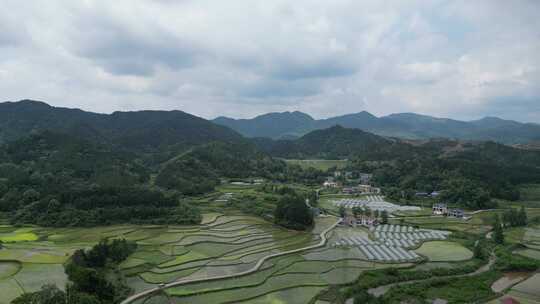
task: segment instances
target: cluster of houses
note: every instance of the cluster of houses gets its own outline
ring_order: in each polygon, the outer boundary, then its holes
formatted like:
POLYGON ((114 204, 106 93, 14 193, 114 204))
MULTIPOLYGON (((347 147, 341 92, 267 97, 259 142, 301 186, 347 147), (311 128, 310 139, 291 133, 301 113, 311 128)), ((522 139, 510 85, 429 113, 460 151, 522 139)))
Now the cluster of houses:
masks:
POLYGON ((432 206, 432 213, 435 215, 441 215, 458 218, 463 218, 464 216, 464 212, 462 209, 456 208, 448 208, 447 204, 441 203, 437 203, 432 206))
POLYGON ((356 186, 350 187, 343 187, 342 189, 342 193, 347 194, 379 194, 381 193, 381 189, 370 185, 365 185, 361 184, 356 186))
MULTIPOLYGON (((369 184, 372 178, 372 174, 363 173, 359 173, 358 181, 361 182, 356 186, 343 187, 341 191, 345 194, 381 194, 381 189, 373 186, 369 184)), ((353 175, 352 172, 345 171, 347 172, 336 171, 333 176, 328 177, 326 181, 323 183, 323 187, 328 188, 339 188, 341 185, 335 179, 342 176, 349 178, 353 175)))

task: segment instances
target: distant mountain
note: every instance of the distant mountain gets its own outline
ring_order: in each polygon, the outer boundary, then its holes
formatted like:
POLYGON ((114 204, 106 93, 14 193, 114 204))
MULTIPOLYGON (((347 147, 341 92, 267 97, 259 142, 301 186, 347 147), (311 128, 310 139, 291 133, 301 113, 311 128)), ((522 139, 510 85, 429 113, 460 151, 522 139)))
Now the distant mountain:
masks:
POLYGON ((234 119, 222 117, 216 118, 214 122, 231 128, 248 137, 268 137, 276 139, 289 138, 293 136, 301 136, 313 130, 328 128, 335 125, 340 125, 347 128, 354 128, 384 136, 397 137, 411 139, 450 138, 469 140, 490 140, 508 144, 526 143, 540 140, 540 125, 531 123, 524 123, 492 117, 487 117, 483 119, 474 121, 462 121, 444 118, 439 118, 412 113, 393 114, 381 117, 377 117, 364 111, 359 113, 343 115, 326 119, 316 120, 304 113, 296 112, 272 113, 259 116, 252 119, 234 119))
POLYGON ((0 103, 0 143, 12 141, 30 134, 46 130, 57 132, 66 133, 97 142, 104 142, 123 148, 142 150, 151 150, 166 147, 182 145, 188 146, 207 143, 213 141, 242 141, 242 136, 230 129, 213 123, 202 118, 180 111, 155 111, 115 112, 111 114, 101 114, 66 108, 54 107, 42 102, 29 100, 24 100, 17 102, 10 102, 0 103))
POLYGON ((248 137, 268 137, 272 138, 293 137, 297 137, 304 134, 309 131, 314 129, 313 123, 316 121, 310 116, 301 112, 296 111, 294 112, 270 113, 258 116, 252 119, 238 119, 238 120, 225 117, 219 117, 213 120, 214 123, 226 126, 248 137))

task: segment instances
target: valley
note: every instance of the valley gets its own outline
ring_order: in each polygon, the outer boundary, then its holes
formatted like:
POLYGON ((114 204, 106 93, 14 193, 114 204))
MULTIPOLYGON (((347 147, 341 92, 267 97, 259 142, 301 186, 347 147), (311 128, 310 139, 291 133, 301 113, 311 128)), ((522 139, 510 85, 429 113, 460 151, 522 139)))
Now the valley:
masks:
POLYGON ((25 134, 41 124, 12 119, 3 123, 9 129, 25 131, 4 133, 0 152, 0 303, 26 304, 25 300, 56 295, 69 304, 88 300, 90 304, 249 303, 295 304, 394 303, 402 300, 453 303, 498 301, 510 297, 539 301, 528 285, 540 267, 537 231, 540 224, 540 153, 491 142, 465 142, 447 139, 433 139, 421 143, 380 136, 361 130, 336 126, 311 132, 295 140, 249 139, 223 127, 185 113, 134 112, 103 115, 53 108, 40 103, 26 101, 10 105, 11 119, 37 110, 45 118, 74 112, 83 118, 25 134), (206 136, 192 136, 193 129, 206 136), (84 122, 84 129, 74 126, 84 122))

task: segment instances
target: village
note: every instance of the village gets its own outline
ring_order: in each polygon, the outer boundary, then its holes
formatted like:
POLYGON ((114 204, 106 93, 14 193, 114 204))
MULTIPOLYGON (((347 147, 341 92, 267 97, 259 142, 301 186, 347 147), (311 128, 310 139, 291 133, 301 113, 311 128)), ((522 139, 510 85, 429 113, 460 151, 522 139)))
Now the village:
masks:
MULTIPOLYGON (((389 218, 394 217, 393 213, 400 211, 420 211, 421 207, 412 205, 402 205, 387 201, 380 188, 373 186, 371 182, 372 178, 372 174, 364 173, 359 173, 355 174, 351 171, 342 171, 336 170, 332 176, 327 177, 326 181, 322 185, 324 189, 332 189, 344 195, 350 196, 350 198, 342 198, 338 200, 334 200, 333 204, 339 208, 339 214, 343 219, 341 225, 346 225, 352 227, 360 226, 371 228, 380 224, 387 224, 389 218), (356 181, 357 185, 350 185, 356 181), (351 178, 356 174, 357 178, 351 178)), ((431 207, 432 211, 430 215, 434 217, 439 216, 467 220, 464 210, 459 208, 451 208, 445 203, 436 200, 440 195, 440 191, 434 191, 430 193, 424 192, 415 192, 416 197, 430 198, 436 201, 431 207)))

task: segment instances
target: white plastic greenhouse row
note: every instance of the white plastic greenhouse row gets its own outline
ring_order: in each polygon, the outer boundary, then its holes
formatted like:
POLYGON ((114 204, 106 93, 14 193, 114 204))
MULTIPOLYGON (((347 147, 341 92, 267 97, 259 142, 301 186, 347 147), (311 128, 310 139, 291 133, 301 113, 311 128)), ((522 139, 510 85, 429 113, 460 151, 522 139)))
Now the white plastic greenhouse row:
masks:
POLYGON ((378 225, 378 226, 371 228, 375 231, 386 232, 414 232, 419 230, 417 229, 416 229, 411 226, 390 225, 389 225, 378 225))
POLYGON ((408 251, 400 247, 396 247, 384 245, 362 245, 364 246, 359 246, 360 250, 364 253, 369 260, 386 261, 405 261, 418 259, 419 257, 416 253, 412 251, 408 251))
POLYGON ((355 199, 342 199, 337 202, 339 202, 343 204, 346 203, 356 203, 375 202, 383 202, 385 201, 383 197, 384 196, 376 195, 370 195, 360 199, 361 198, 355 199))
POLYGON ((392 239, 383 240, 385 241, 383 242, 387 245, 391 246, 407 248, 414 247, 419 243, 419 241, 409 240, 400 240, 392 239))
POLYGON ((443 233, 431 232, 432 231, 426 232, 422 231, 409 233, 401 233, 381 232, 375 231, 374 234, 376 239, 388 239, 421 240, 437 239, 439 240, 446 239, 446 235, 442 234, 443 233))
POLYGON ((398 210, 402 211, 413 210, 420 210, 420 208, 415 206, 403 206, 384 201, 384 200, 381 196, 379 201, 371 201, 352 199, 344 199, 332 202, 336 206, 342 206, 346 208, 363 207, 373 210, 377 210, 381 211, 385 210, 391 213, 398 210))
POLYGON ((377 244, 377 242, 375 242, 367 238, 358 236, 353 236, 349 237, 343 237, 338 241, 334 244, 337 245, 347 245, 351 246, 358 245, 368 245, 377 244))

